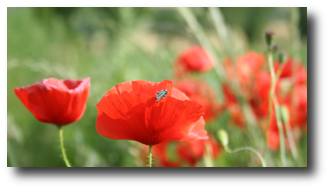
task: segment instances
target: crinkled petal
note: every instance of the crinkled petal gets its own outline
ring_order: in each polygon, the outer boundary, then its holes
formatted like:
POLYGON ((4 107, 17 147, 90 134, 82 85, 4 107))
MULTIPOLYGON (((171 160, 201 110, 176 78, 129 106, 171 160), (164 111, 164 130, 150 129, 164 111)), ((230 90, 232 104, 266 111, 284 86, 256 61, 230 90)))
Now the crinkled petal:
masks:
POLYGON ((86 103, 88 96, 90 83, 90 79, 86 77, 86 79, 73 82, 70 83, 69 80, 62 81, 55 79, 46 79, 30 86, 19 88, 15 88, 14 91, 15 93, 27 109, 32 112, 37 119, 42 122, 51 123, 57 125, 66 125, 72 122, 79 120, 82 116, 84 112, 86 107, 86 103), (72 83, 77 84, 75 89, 69 89, 67 85, 69 83, 69 87, 73 88, 72 83))
POLYGON ((177 99, 180 100, 189 100, 189 97, 184 93, 176 88, 173 87, 172 89, 172 93, 171 95, 172 97, 177 99))
MULTIPOLYGON (((207 138, 206 131, 202 132, 199 130, 194 129, 196 124, 204 113, 204 108, 195 101, 191 101, 187 100, 183 101, 175 98, 177 96, 181 96, 181 98, 186 98, 182 92, 181 94, 174 88, 174 97, 169 96, 157 102, 155 101, 154 97, 144 93, 136 94, 134 92, 121 94, 115 93, 105 95, 97 105, 98 115, 96 122, 96 130, 102 135, 108 138, 134 140, 147 145, 153 145, 172 140, 181 140, 185 138, 190 139, 207 138)), ((158 88, 162 88, 160 85, 158 88)))
POLYGON ((106 96, 112 94, 121 94, 130 93, 132 92, 136 94, 143 93, 143 94, 147 94, 150 96, 156 96, 156 93, 161 91, 162 90, 168 90, 168 94, 167 96, 171 95, 172 88, 173 84, 172 81, 167 80, 163 80, 163 81, 158 83, 141 80, 136 80, 138 81, 130 81, 121 83, 115 86, 108 91, 105 95, 106 96))

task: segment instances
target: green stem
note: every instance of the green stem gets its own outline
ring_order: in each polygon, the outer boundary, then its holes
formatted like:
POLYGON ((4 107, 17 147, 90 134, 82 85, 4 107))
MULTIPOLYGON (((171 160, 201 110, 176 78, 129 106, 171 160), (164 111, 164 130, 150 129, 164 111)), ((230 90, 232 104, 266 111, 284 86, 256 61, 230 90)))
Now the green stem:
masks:
POLYGON ((264 159, 259 153, 259 152, 254 149, 250 147, 246 147, 238 148, 234 150, 233 151, 228 148, 230 147, 225 147, 225 151, 231 154, 233 154, 243 151, 250 151, 254 153, 259 159, 263 167, 267 167, 266 164, 266 163, 264 159))
POLYGON ((206 144, 205 146, 206 150, 206 155, 204 155, 204 163, 205 167, 213 167, 212 154, 212 150, 213 152, 212 148, 210 144, 206 144))
MULTIPOLYGON (((271 82, 273 89, 270 90, 270 94, 269 95, 274 104, 276 120, 279 132, 280 142, 280 153, 282 166, 286 167, 285 150, 285 146, 283 129, 283 125, 281 121, 280 108, 278 103, 276 100, 275 91, 276 81, 278 77, 278 76, 275 75, 273 59, 273 53, 271 48, 269 46, 268 51, 268 63, 270 71, 271 77, 271 82)), ((269 112, 269 120, 266 127, 266 144, 267 142, 267 135, 269 127, 270 119, 271 115, 270 117, 271 112, 269 112)), ((271 110, 271 103, 270 105, 269 104, 271 110)))
POLYGON ((265 137, 264 146, 264 151, 263 155, 265 155, 267 150, 268 134, 270 122, 272 109, 272 104, 271 106, 272 98, 273 90, 272 90, 274 85, 273 84, 273 80, 274 70, 272 64, 273 60, 273 56, 271 52, 269 52, 268 55, 268 60, 270 71, 272 77, 270 91, 269 89, 269 94, 268 103, 269 109, 267 121, 265 137))
POLYGON ((288 166, 286 164, 285 145, 283 127, 283 126, 280 116, 281 118, 281 114, 279 105, 277 100, 275 96, 272 97, 275 109, 276 119, 277 124, 279 132, 280 142, 280 151, 282 166, 284 167, 288 166))
POLYGON ((154 145, 149 145, 149 167, 152 167, 152 146, 154 145))
POLYGON ((64 147, 63 138, 63 131, 62 126, 58 126, 59 130, 59 135, 61 150, 63 158, 64 161, 67 167, 72 167, 69 162, 66 155, 64 147))
POLYGON ((291 124, 287 121, 288 122, 284 122, 284 124, 287 136, 288 136, 289 143, 292 155, 295 161, 296 166, 299 166, 299 158, 297 148, 295 143, 294 140, 292 132, 290 125, 291 124))

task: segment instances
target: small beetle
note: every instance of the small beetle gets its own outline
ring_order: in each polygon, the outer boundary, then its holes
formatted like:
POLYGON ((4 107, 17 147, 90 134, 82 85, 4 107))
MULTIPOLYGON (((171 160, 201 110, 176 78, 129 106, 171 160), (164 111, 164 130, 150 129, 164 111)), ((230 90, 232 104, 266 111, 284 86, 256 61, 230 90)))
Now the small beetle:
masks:
POLYGON ((159 92, 158 91, 156 95, 156 99, 155 100, 157 101, 161 99, 161 98, 165 98, 166 96, 167 93, 168 95, 168 91, 167 90, 163 90, 159 92))

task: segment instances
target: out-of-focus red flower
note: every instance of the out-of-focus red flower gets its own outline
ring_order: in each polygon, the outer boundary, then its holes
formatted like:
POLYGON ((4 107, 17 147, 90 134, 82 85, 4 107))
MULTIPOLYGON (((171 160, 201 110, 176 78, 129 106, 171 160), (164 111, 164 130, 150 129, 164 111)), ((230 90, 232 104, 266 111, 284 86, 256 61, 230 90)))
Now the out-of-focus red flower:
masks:
POLYGON ((269 73, 270 72, 261 72, 257 74, 256 78, 255 83, 252 88, 252 94, 251 98, 250 103, 256 116, 259 118, 267 117, 269 110, 269 105, 268 107, 269 101, 269 95, 271 84, 271 77, 269 73))
MULTIPOLYGON (((297 63, 296 70, 297 71, 294 71, 294 67, 295 67, 293 63, 294 63, 292 58, 288 58, 288 60, 284 63, 282 71, 280 77, 280 79, 291 77, 295 77, 294 78, 292 82, 296 84, 306 84, 307 82, 307 70, 306 70, 301 62, 297 63), (296 76, 293 76, 294 75, 296 76)), ((275 71, 277 72, 278 68, 279 70, 280 65, 278 61, 275 61, 274 68, 275 66, 275 71)))
POLYGON ((270 123, 267 136, 268 144, 268 148, 273 151, 277 151, 279 148, 279 133, 276 118, 275 111, 273 108, 270 120, 270 123))
MULTIPOLYGON (((249 101, 256 116, 260 119, 265 118, 268 116, 269 108, 269 96, 271 85, 271 78, 270 73, 265 71, 262 71, 256 74, 256 75, 254 84, 252 85, 251 96, 249 101)), ((275 94, 278 94, 279 90, 279 83, 277 83, 275 87, 275 94)))
POLYGON ((192 46, 179 55, 176 62, 176 75, 179 76, 185 73, 194 71, 201 72, 207 71, 212 69, 215 63, 214 59, 212 57, 203 47, 199 46, 192 46))
POLYGON ((297 85, 294 90, 294 97, 296 97, 297 98, 293 99, 292 105, 294 109, 294 110, 292 113, 292 119, 293 117, 292 125, 297 126, 302 126, 307 123, 307 87, 303 85, 297 85))
POLYGON ((154 145, 168 141, 176 140, 177 141, 208 139, 207 133, 204 129, 204 108, 197 102, 189 99, 186 95, 177 89, 172 87, 172 81, 166 80, 158 83, 140 80, 120 83, 109 90, 100 101, 97 105, 98 115, 96 121, 96 128, 99 134, 105 137, 119 140, 124 139, 137 141, 146 145, 154 145), (165 98, 155 101, 157 92, 165 89, 169 91, 165 98))
POLYGON ((219 104, 216 100, 215 91, 207 84, 201 81, 191 80, 184 80, 186 81, 181 81, 176 84, 175 87, 176 88, 183 92, 192 100, 194 100, 201 104, 205 109, 205 113, 204 118, 206 122, 207 122, 213 119, 219 114, 223 111, 223 106, 219 104))
POLYGON ((245 128, 245 125, 243 117, 242 111, 235 96, 230 89, 228 85, 224 84, 223 83, 222 88, 224 94, 225 102, 225 106, 226 108, 230 113, 232 117, 232 122, 239 127, 244 128, 245 128))
POLYGON ((61 126, 69 124, 78 120, 83 116, 86 106, 86 102, 88 97, 90 84, 90 77, 83 80, 59 80, 54 78, 50 78, 26 87, 14 88, 14 92, 23 104, 39 121, 47 123, 51 123, 55 125, 61 126))
POLYGON ((155 155, 155 159, 159 159, 157 160, 161 163, 159 163, 161 167, 180 167, 180 163, 179 162, 170 160, 168 153, 168 147, 171 142, 166 142, 164 143, 158 144, 153 147, 153 154, 155 155))
POLYGON ((301 65, 300 64, 297 70, 295 81, 296 84, 305 84, 306 86, 307 82, 307 70, 301 65))
MULTIPOLYGON (((286 62, 284 63, 283 68, 281 73, 280 78, 284 78, 291 77, 293 73, 292 70, 293 72, 293 60, 292 58, 288 58, 286 62)), ((280 65, 280 63, 276 60, 274 64, 275 71, 277 72, 278 69, 280 65)))
POLYGON ((307 88, 306 86, 301 84, 296 84, 298 85, 295 85, 291 93, 288 93, 284 98, 280 99, 280 103, 284 105, 289 109, 290 117, 290 123, 291 127, 297 127, 295 126, 302 128, 307 124, 307 88))
POLYGON ((246 84, 253 81, 250 81, 253 79, 256 73, 262 70, 266 62, 265 61, 265 56, 264 54, 260 54, 253 51, 249 51, 243 55, 236 58, 236 66, 238 73, 238 75, 242 84, 246 84))
POLYGON ((211 157, 212 155, 213 159, 215 159, 219 156, 221 152, 221 148, 217 141, 212 138, 208 139, 210 140, 203 140, 187 141, 179 143, 177 147, 177 154, 179 155, 179 159, 184 163, 188 163, 190 167, 195 167, 198 161, 200 161, 203 157, 203 156, 206 152, 206 146, 210 146, 212 153, 211 157))
POLYGON ((251 93, 253 93, 252 89, 251 89, 254 84, 256 79, 255 78, 258 73, 264 68, 266 62, 265 61, 265 56, 262 54, 257 53, 252 51, 250 51, 238 57, 237 57, 235 63, 236 61, 235 65, 230 58, 225 58, 224 61, 224 66, 226 73, 226 75, 227 79, 233 83, 238 83, 240 88, 240 91, 241 95, 248 98, 252 96, 251 93))

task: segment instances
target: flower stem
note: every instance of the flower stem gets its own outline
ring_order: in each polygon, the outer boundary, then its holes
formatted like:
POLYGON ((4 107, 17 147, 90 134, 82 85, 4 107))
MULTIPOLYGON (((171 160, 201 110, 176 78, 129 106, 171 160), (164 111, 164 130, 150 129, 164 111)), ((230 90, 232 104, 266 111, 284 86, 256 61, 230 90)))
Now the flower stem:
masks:
POLYGON ((246 147, 238 148, 234 150, 233 151, 228 148, 230 147, 225 147, 225 151, 231 154, 233 154, 243 151, 250 151, 254 153, 259 159, 263 167, 267 167, 266 164, 265 160, 264 159, 260 154, 259 152, 254 149, 250 147, 246 147))
MULTIPOLYGON (((273 52, 271 48, 269 46, 268 51, 268 63, 271 76, 271 88, 269 94, 269 99, 272 100, 273 104, 274 104, 276 120, 279 132, 280 144, 280 150, 281 162, 283 167, 286 167, 285 148, 284 135, 283 129, 283 125, 280 116, 281 118, 280 108, 275 95, 275 89, 277 78, 280 77, 275 75, 273 59, 273 52)), ((269 104, 270 108, 269 114, 266 131, 265 144, 267 148, 267 137, 270 121, 272 104, 269 104)), ((265 147, 265 151, 267 150, 265 147)), ((269 101, 270 103, 272 102, 270 101, 269 101)))
POLYGON ((274 74, 273 61, 273 54, 270 52, 268 52, 268 59, 269 67, 271 75, 271 84, 269 93, 268 104, 269 108, 267 121, 265 137, 264 146, 264 155, 265 155, 267 150, 268 134, 271 117, 272 109, 272 95, 273 89, 275 85, 274 84, 273 75, 276 75, 274 74))
POLYGON ((149 145, 149 167, 152 167, 152 146, 154 145, 149 145))
POLYGON ((280 153, 282 165, 282 167, 286 167, 286 161, 285 146, 285 142, 284 135, 283 126, 280 116, 281 118, 280 108, 277 100, 276 97, 273 96, 272 98, 273 98, 274 107, 275 107, 276 120, 279 132, 280 142, 280 153))
POLYGON ((296 166, 299 166, 299 158, 297 149, 292 132, 290 124, 287 120, 285 123, 284 121, 285 130, 286 128, 286 133, 288 137, 290 147, 292 155, 295 161, 296 166))
POLYGON ((58 126, 59 130, 59 135, 61 150, 63 158, 64 161, 67 167, 72 167, 69 162, 66 155, 63 142, 63 131, 62 126, 58 126))

